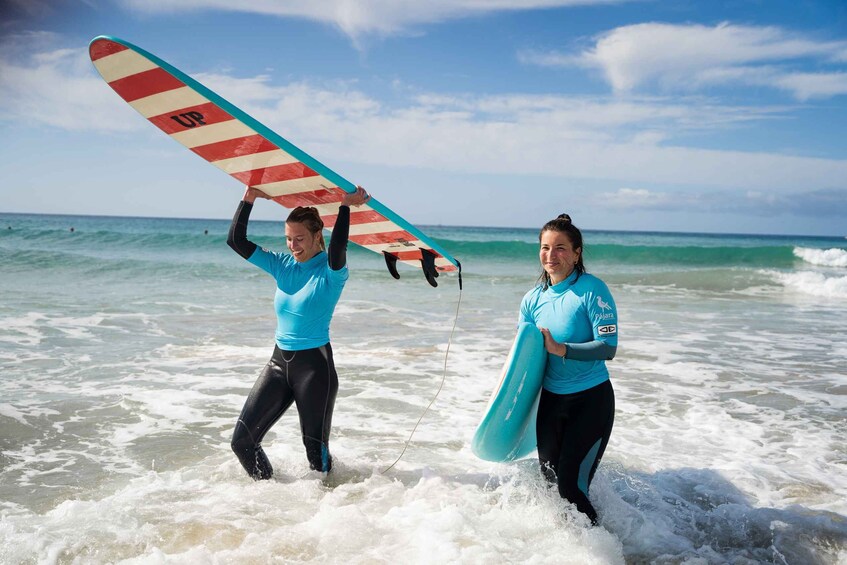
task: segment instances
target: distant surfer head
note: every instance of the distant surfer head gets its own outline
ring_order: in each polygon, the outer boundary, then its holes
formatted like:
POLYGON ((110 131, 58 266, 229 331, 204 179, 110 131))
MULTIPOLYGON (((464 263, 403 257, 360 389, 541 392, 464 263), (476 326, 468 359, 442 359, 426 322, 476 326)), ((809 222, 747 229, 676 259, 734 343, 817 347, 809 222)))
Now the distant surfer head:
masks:
POLYGON ((542 228, 539 235, 540 249, 538 253, 543 271, 538 281, 546 288, 567 279, 575 270, 578 278, 585 270, 582 257, 583 239, 580 230, 572 224, 570 216, 566 214, 561 214, 556 218, 546 223, 542 228))
POLYGON ((322 232, 324 224, 316 208, 312 207, 296 207, 289 215, 286 221, 285 230, 287 245, 293 256, 297 262, 306 262, 326 248, 322 232))

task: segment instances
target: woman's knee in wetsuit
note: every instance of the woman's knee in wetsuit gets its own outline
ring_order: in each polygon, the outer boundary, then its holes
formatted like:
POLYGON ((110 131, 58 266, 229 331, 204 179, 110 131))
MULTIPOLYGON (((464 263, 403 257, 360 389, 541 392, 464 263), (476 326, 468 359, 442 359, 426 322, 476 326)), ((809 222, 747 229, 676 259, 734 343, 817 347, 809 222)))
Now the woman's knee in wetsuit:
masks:
POLYGON ((273 469, 261 445, 261 441, 267 432, 295 401, 297 405, 303 442, 311 469, 327 473, 333 467, 328 445, 333 409, 338 387, 338 380, 333 361, 331 346, 328 344, 319 348, 290 352, 276 348, 272 358, 254 385, 236 424, 231 443, 231 447, 250 476, 257 480, 271 478, 273 469))
POLYGON ((331 345, 327 344, 319 348, 298 352, 290 366, 291 382, 299 414, 303 442, 311 469, 328 473, 332 467, 332 458, 328 447, 333 411, 338 388, 338 379, 333 360, 331 345))
POLYGON ((593 524, 597 525, 597 514, 588 497, 589 488, 595 472, 610 437, 614 418, 614 393, 610 381, 583 392, 569 395, 558 395, 542 389, 537 426, 539 460, 543 474, 548 481, 557 485, 560 496, 577 506, 578 511, 587 515, 593 524))
POLYGON ((271 464, 260 445, 254 441, 246 426, 239 420, 236 424, 231 441, 231 448, 238 458, 241 464, 248 473, 250 477, 256 480, 266 480, 271 478, 273 474, 273 469, 271 464))

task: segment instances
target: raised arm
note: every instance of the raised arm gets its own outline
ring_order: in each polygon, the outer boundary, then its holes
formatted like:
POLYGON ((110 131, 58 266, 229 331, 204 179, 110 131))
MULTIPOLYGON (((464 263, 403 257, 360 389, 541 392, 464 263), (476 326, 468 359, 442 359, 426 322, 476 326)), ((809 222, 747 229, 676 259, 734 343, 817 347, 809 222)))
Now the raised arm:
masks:
POLYGON ((264 198, 268 198, 267 195, 255 188, 248 187, 235 213, 228 235, 227 244, 235 251, 245 259, 249 259, 257 247, 256 244, 247 239, 247 226, 254 202, 257 197, 264 198))
POLYGON ((328 249, 328 263, 331 269, 335 271, 342 269, 346 264, 346 257, 347 245, 349 237, 350 217, 350 206, 360 206, 368 200, 371 196, 361 187, 357 187, 356 192, 346 194, 339 207, 338 215, 332 232, 328 249))

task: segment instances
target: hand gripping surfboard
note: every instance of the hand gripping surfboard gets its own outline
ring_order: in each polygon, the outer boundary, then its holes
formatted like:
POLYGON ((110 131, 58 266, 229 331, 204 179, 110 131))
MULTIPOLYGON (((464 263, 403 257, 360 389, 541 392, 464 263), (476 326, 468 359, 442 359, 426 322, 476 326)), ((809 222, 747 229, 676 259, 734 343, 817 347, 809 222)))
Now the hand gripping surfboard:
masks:
MULTIPOLYGON (((89 44, 90 58, 105 81, 131 106, 167 135, 241 183, 258 188, 284 207, 313 206, 317 208, 327 228, 331 230, 337 218, 338 206, 345 194, 356 191, 356 185, 335 172, 206 87, 157 57, 130 43, 110 36, 97 36, 89 44)), ((427 280, 433 287, 440 272, 458 271, 461 287, 461 264, 432 239, 373 197, 367 203, 351 210, 350 241, 384 256, 389 272, 398 279, 397 262, 422 268, 427 280)))

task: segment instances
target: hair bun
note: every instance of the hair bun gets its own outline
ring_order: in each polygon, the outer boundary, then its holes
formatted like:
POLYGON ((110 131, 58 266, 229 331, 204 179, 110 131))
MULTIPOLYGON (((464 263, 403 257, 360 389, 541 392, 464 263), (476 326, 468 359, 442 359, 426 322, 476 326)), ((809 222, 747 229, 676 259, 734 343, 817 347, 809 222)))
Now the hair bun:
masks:
POLYGON ((557 219, 566 221, 570 223, 572 221, 569 215, 563 213, 558 216, 557 219))

